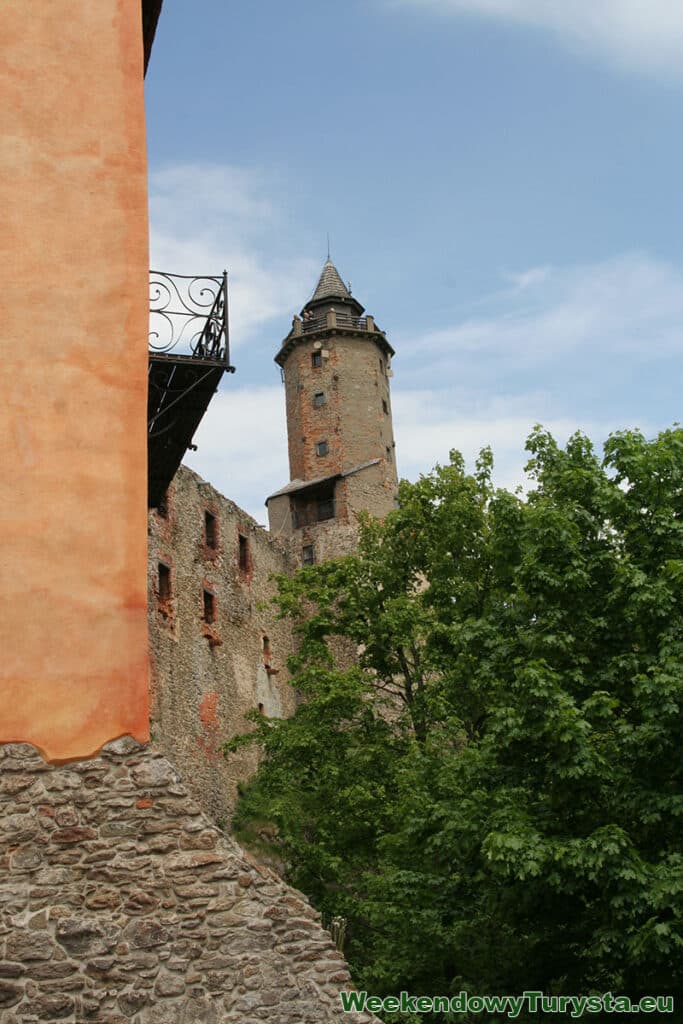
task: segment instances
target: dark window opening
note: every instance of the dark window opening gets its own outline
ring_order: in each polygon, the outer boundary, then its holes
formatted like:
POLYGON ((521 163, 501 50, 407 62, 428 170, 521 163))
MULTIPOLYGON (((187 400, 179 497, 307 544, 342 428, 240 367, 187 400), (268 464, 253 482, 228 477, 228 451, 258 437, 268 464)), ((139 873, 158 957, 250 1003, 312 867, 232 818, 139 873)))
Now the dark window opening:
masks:
POLYGON ((269 658, 271 653, 270 641, 268 636, 263 635, 262 640, 262 646, 264 660, 265 659, 269 658))
POLYGON ((248 538, 240 533, 238 537, 239 552, 238 550, 239 568, 241 572, 247 572, 249 569, 249 545, 248 538))
POLYGON ((315 553, 313 545, 304 545, 302 549, 302 566, 311 565, 315 564, 315 553))
POLYGON ((322 355, 320 351, 314 351, 312 354, 312 368, 318 368, 322 366, 322 355))
POLYGON ((313 406, 317 408, 323 406, 326 402, 326 397, 324 392, 318 392, 314 393, 313 400, 313 406))
POLYGON ((158 565, 158 596, 161 601, 170 599, 171 595, 171 571, 169 566, 160 562, 158 565))
POLYGON ((216 516, 205 510, 205 541, 207 548, 215 550, 218 546, 218 532, 216 516))
POLYGON ((331 480, 293 496, 290 498, 293 524, 296 530, 335 517, 335 480, 331 480))
POLYGON ((316 451, 318 456, 326 456, 329 452, 329 445, 327 441, 323 441, 317 442, 316 447, 316 451))
POLYGON ((215 622, 216 608, 216 601, 215 596, 211 591, 204 589, 203 592, 203 613, 204 621, 208 624, 215 622))
POLYGON ((386 461, 391 463, 392 459, 392 455, 391 450, 388 446, 386 449, 386 461))
POLYGON ((387 415, 388 413, 388 405, 386 400, 382 398, 382 406, 384 414, 387 415))
POLYGON ((382 359, 380 359, 379 362, 380 372, 383 373, 384 373, 384 363, 382 359))
POLYGON ((259 702, 258 705, 258 709, 259 713, 264 714, 264 707, 263 703, 259 702))
POLYGON ((160 517, 164 518, 168 518, 168 495, 166 491, 164 493, 159 501, 157 508, 157 512, 160 517))
POLYGON ((317 518, 318 522, 334 518, 335 514, 334 500, 330 498, 331 499, 322 499, 317 502, 317 518))

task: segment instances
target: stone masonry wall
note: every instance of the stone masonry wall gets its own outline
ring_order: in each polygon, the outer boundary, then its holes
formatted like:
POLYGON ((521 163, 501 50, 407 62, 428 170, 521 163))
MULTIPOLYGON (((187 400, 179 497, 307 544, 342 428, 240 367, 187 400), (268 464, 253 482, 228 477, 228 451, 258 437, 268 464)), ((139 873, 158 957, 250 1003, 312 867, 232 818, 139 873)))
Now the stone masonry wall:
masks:
POLYGON ((295 712, 296 696, 288 683, 286 660, 294 648, 289 621, 279 621, 269 601, 276 590, 270 574, 290 572, 294 564, 288 552, 249 516, 192 471, 182 466, 168 491, 166 515, 149 514, 149 598, 151 737, 184 775, 194 795, 215 820, 229 820, 234 807, 238 782, 252 776, 258 762, 255 750, 246 749, 225 759, 219 749, 222 742, 250 728, 244 713, 260 708, 269 717, 285 717, 295 712), (160 593, 160 563, 169 569, 168 594, 160 593), (206 538, 206 513, 214 517, 214 537, 206 538), (212 594, 213 622, 208 621, 204 593, 212 594))
POLYGON ((386 357, 370 335, 340 333, 326 336, 322 342, 326 354, 319 368, 311 365, 317 334, 307 336, 297 343, 287 358, 284 367, 290 470, 290 479, 310 480, 344 470, 376 458, 382 459, 383 481, 387 483, 391 497, 382 514, 390 510, 397 485, 389 380, 386 357), (329 451, 324 457, 317 454, 316 443, 327 440, 329 451), (314 405, 315 393, 324 394, 324 404, 314 405))
POLYGON ((55 1021, 84 1024, 293 1024, 376 1021, 370 1014, 343 1014, 337 993, 350 985, 346 966, 307 900, 249 857, 201 813, 167 760, 149 747, 126 737, 107 745, 96 758, 57 766, 44 762, 34 747, 22 744, 0 746, 0 1019, 3 1024, 42 1024, 55 1021))

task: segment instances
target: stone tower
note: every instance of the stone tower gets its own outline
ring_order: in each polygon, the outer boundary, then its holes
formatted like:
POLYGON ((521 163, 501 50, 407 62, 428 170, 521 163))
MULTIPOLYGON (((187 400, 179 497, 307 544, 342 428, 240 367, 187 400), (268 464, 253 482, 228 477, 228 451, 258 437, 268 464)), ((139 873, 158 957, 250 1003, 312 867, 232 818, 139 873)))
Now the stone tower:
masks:
POLYGON ((271 533, 290 538, 304 565, 352 551, 357 539, 357 513, 364 510, 380 518, 395 506, 398 480, 396 469, 390 395, 391 357, 395 354, 384 334, 345 285, 332 261, 327 259, 313 294, 293 323, 275 359, 281 369, 285 390, 290 472, 290 483, 267 499, 271 533))

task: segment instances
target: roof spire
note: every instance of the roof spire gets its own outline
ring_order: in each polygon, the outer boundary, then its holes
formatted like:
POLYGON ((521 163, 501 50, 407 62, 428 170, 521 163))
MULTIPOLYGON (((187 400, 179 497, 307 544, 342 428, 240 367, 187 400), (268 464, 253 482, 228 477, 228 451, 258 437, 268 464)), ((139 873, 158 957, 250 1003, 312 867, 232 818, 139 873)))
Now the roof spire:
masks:
POLYGON ((325 299, 348 299, 350 294, 339 273, 328 255, 328 258, 321 273, 318 283, 312 296, 309 302, 314 302, 325 299))
POLYGON ((330 261, 331 257, 330 256, 330 239, 329 232, 327 232, 327 261, 330 261))

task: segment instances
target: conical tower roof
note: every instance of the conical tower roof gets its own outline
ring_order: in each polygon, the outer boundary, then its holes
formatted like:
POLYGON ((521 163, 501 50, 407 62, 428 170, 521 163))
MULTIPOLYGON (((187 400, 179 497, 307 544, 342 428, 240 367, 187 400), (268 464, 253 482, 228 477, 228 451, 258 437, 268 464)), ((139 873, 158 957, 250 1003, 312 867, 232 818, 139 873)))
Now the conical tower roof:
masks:
POLYGON ((359 316, 364 312, 364 308, 352 294, 349 288, 344 283, 332 260, 328 257, 324 265, 316 287, 311 297, 306 303, 302 311, 302 315, 308 310, 314 310, 319 312, 329 306, 338 305, 344 307, 354 315, 359 316))
POLYGON ((329 257, 324 266, 315 290, 309 302, 312 303, 327 299, 346 299, 350 298, 351 294, 342 279, 337 269, 329 257))

